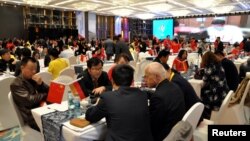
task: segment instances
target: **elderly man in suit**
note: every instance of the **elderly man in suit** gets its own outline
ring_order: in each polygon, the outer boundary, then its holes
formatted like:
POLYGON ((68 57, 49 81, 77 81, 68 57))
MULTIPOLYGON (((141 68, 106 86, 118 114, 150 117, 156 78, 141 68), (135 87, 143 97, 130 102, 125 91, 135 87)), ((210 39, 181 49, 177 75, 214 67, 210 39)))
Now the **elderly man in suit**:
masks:
POLYGON ((146 66, 144 79, 145 78, 146 85, 151 88, 156 88, 155 93, 151 96, 150 101, 151 124, 151 128, 154 139, 154 141, 162 141, 169 133, 172 128, 176 123, 182 119, 185 113, 185 106, 184 95, 179 87, 174 83, 169 81, 166 76, 166 72, 164 68, 161 63, 155 62, 153 62, 146 66))

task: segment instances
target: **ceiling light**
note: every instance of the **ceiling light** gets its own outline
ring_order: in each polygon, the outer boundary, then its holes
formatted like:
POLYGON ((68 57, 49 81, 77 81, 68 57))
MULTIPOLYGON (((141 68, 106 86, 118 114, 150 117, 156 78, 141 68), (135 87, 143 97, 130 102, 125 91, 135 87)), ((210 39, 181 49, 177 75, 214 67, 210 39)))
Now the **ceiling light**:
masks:
POLYGON ((222 2, 222 0, 193 0, 191 1, 190 2, 190 3, 195 5, 196 7, 203 8, 213 7, 218 5, 218 4, 222 2))
POLYGON ((166 2, 166 0, 156 0, 152 1, 148 1, 138 2, 133 3, 135 4, 130 4, 130 6, 137 6, 150 5, 162 2, 166 2))
POLYGON ((151 5, 143 6, 152 12, 160 12, 167 11, 173 7, 172 5, 166 4, 154 4, 156 5, 151 5))
POLYGON ((88 3, 86 2, 80 2, 82 3, 77 3, 72 5, 73 7, 79 10, 85 11, 89 11, 94 10, 98 8, 99 4, 88 3))
POLYGON ((124 9, 119 9, 109 11, 115 15, 122 16, 128 16, 134 12, 133 10, 122 8, 124 9))
POLYGON ((209 9, 212 11, 212 12, 221 14, 222 13, 227 13, 231 11, 236 7, 232 6, 222 6, 220 7, 213 7, 209 9))
POLYGON ((26 3, 32 5, 46 5, 53 0, 22 0, 26 3))
POLYGON ((188 10, 179 10, 177 11, 168 11, 168 13, 172 14, 174 16, 185 16, 191 12, 188 10))
POLYGON ((156 16, 154 14, 146 13, 144 14, 136 14, 135 16, 139 18, 144 20, 149 19, 151 19, 156 16))
POLYGON ((60 5, 71 2, 76 1, 74 0, 67 0, 53 4, 56 5, 60 5))

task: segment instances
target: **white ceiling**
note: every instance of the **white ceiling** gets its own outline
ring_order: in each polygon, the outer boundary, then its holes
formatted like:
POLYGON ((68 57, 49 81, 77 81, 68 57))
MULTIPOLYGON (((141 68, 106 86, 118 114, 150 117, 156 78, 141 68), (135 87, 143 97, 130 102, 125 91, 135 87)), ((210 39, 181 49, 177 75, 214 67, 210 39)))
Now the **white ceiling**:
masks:
POLYGON ((0 1, 22 5, 29 5, 42 7, 57 8, 67 9, 71 10, 88 11, 94 12, 101 15, 114 15, 132 17, 137 17, 143 19, 159 18, 160 17, 184 16, 198 14, 223 13, 227 13, 237 11, 250 11, 250 0, 0 0, 0 1))

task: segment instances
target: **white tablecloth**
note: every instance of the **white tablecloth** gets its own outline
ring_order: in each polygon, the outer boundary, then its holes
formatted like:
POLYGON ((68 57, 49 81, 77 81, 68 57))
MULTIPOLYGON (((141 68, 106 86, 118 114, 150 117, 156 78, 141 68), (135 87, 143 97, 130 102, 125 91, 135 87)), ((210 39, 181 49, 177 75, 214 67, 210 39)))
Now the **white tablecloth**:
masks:
POLYGON ((234 61, 234 63, 238 71, 239 74, 240 66, 241 64, 247 62, 248 57, 246 57, 242 59, 240 58, 238 58, 238 59, 234 61))
POLYGON ((13 75, 11 75, 15 73, 14 72, 10 72, 12 73, 10 74, 6 74, 0 75, 0 81, 6 78, 13 77, 15 76, 13 75))
POLYGON ((198 97, 200 98, 201 93, 201 89, 203 85, 204 81, 203 83, 203 80, 191 79, 187 81, 189 81, 189 82, 193 87, 198 97))
MULTIPOLYGON (((102 119, 102 120, 98 122, 87 126, 82 129, 80 129, 81 131, 78 130, 73 130, 73 128, 72 129, 68 126, 67 127, 65 126, 62 127, 62 135, 65 140, 66 141, 81 141, 102 140, 105 138, 106 132, 107 131, 105 119, 102 119), (84 130, 85 129, 87 130, 84 130)), ((67 106, 67 102, 62 102, 62 104, 56 104, 48 105, 46 106, 33 109, 32 110, 32 114, 37 124, 41 131, 42 131, 42 124, 41 117, 42 115, 50 113, 56 111, 56 110, 63 111, 67 110, 68 104, 67 106)), ((74 129, 78 128, 76 127, 74 128, 74 129)), ((67 124, 67 121, 66 123, 63 124, 67 124)))

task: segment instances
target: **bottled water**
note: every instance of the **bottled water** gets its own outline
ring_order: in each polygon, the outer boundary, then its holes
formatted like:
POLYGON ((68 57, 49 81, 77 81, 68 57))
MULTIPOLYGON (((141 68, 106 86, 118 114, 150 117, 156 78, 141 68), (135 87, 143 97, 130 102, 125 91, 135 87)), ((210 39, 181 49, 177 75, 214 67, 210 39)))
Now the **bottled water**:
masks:
POLYGON ((73 99, 74 100, 73 96, 71 92, 68 92, 68 108, 70 116, 72 113, 73 115, 72 111, 73 111, 75 107, 74 103, 73 99))
POLYGON ((191 63, 188 69, 186 78, 187 80, 191 78, 190 77, 194 74, 193 73, 194 68, 195 70, 194 65, 191 61, 191 63))
POLYGON ((81 115, 80 102, 80 98, 78 94, 74 94, 73 102, 74 104, 74 115, 75 117, 79 117, 81 115))

